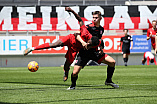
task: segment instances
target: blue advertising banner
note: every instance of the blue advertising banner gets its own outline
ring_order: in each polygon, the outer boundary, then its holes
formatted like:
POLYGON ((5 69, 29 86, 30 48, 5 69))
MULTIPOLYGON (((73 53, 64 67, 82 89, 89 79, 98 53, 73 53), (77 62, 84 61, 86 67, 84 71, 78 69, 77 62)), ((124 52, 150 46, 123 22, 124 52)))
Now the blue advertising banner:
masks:
POLYGON ((134 35, 132 36, 133 40, 133 49, 129 51, 131 52, 135 52, 137 53, 140 52, 138 53, 143 52, 150 51, 151 53, 151 40, 147 40, 147 36, 145 35, 134 35))

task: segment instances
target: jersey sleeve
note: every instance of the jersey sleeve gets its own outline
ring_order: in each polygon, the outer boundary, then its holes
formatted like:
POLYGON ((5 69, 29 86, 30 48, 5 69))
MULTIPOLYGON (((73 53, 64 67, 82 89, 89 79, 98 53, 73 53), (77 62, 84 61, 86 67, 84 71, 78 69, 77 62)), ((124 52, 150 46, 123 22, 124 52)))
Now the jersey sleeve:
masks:
POLYGON ((101 42, 100 47, 101 45, 104 49, 104 43, 102 39, 101 38, 101 42))
POLYGON ((124 41, 123 40, 121 36, 120 42, 124 41))
POLYGON ((133 39, 131 35, 130 37, 130 41, 133 41, 133 39))
POLYGON ((80 27, 81 37, 85 36, 88 30, 87 29, 85 25, 83 25, 80 27))
POLYGON ((92 36, 87 29, 88 28, 84 25, 83 24, 80 28, 81 36, 83 38, 91 39, 92 37, 92 36))

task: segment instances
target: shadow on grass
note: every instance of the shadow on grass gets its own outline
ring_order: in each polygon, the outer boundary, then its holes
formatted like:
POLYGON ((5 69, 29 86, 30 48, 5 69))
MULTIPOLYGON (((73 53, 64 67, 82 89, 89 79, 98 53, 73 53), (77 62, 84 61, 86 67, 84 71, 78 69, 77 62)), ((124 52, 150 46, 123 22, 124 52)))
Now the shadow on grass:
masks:
POLYGON ((56 84, 52 83, 54 84, 48 83, 35 83, 31 82, 33 83, 27 82, 0 82, 1 83, 8 83, 21 84, 31 84, 44 85, 55 85, 66 86, 70 86, 67 84, 57 84, 59 83, 56 84))
POLYGON ((0 104, 33 104, 38 103, 36 104, 41 103, 54 103, 57 102, 55 103, 62 102, 67 102, 71 101, 69 102, 78 101, 83 101, 88 100, 86 101, 90 100, 88 101, 92 100, 96 100, 107 99, 124 99, 128 98, 126 99, 131 98, 146 98, 153 97, 157 97, 157 96, 127 96, 125 97, 108 97, 104 98, 106 97, 102 98, 93 98, 89 99, 91 98, 87 99, 80 99, 66 100, 60 100, 48 101, 38 102, 34 102, 20 103, 10 103, 0 102, 0 104))
MULTIPOLYGON (((64 88, 61 86, 71 86, 68 84, 54 84, 53 82, 53 84, 39 83, 35 83, 21 82, 0 82, 3 83, 7 83, 20 84, 30 84, 34 85, 32 84, 39 85, 56 85, 56 87, 53 86, 53 88, 64 88)), ((9 88, 5 89, 0 89, 1 90, 15 90, 28 89, 47 89, 52 87, 48 86, 50 87, 45 87, 39 88, 37 85, 36 88, 15 88, 7 89, 9 88)), ((28 87, 29 87, 29 86, 28 85, 28 87)), ((1 103, 0 102, 0 104, 1 104, 1 103)))
POLYGON ((119 99, 123 98, 121 99, 130 98, 140 98, 153 97, 157 97, 157 96, 128 96, 124 97, 113 97, 99 98, 93 98, 89 99, 91 98, 87 99, 81 99, 67 100, 58 100, 54 101, 56 100, 52 101, 38 102, 29 102, 26 104, 37 103, 43 103, 56 102, 56 103, 59 102, 74 101, 78 101, 89 100, 95 100, 108 99, 119 99))
MULTIPOLYGON (((32 88, 31 86, 29 89, 29 85, 27 88, 12 88, 8 89, 10 88, 4 89, 0 89, 1 90, 15 90, 30 89, 39 89, 37 90, 41 89, 39 90, 43 89, 58 88, 63 88, 63 86, 67 86, 67 88, 71 85, 67 84, 62 84, 54 83, 50 84, 49 82, 49 84, 43 83, 35 83, 21 82, 0 82, 3 83, 7 83, 22 84, 28 84, 43 85, 52 85, 53 87, 49 86, 50 87, 45 87, 47 86, 40 88, 42 87, 36 86, 32 88), (53 86, 57 86, 55 87, 53 86)), ((75 87, 84 87, 82 88, 78 88, 74 90, 80 90, 93 89, 97 89, 101 90, 102 89, 102 90, 107 89, 113 89, 115 88, 95 88, 93 87, 98 87, 102 86, 102 87, 106 85, 79 85, 75 87)))
MULTIPOLYGON (((7 103, 7 102, 0 102, 0 104, 22 104, 22 103, 7 103)), ((25 103, 25 104, 27 104, 25 103)), ((23 103, 24 104, 24 103, 23 103)))

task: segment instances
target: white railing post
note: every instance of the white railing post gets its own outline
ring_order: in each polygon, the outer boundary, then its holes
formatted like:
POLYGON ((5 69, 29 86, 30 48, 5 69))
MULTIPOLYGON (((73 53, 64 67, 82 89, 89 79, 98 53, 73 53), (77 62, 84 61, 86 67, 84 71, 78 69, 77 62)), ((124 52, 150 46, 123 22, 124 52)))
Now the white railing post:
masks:
POLYGON ((85 5, 85 0, 83 0, 83 5, 85 5))
POLYGON ((38 5, 40 5, 40 0, 38 0, 38 5))
POLYGON ((62 0, 60 0, 60 5, 64 5, 63 4, 62 0))
POLYGON ((107 5, 107 0, 105 0, 105 5, 107 5))

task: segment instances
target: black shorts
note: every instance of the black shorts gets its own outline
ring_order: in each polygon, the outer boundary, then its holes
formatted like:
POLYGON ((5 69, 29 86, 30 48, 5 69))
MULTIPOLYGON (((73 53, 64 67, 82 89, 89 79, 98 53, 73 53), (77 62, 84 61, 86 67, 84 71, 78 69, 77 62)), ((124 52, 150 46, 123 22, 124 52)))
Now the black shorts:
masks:
POLYGON ((130 48, 123 48, 122 50, 123 54, 130 54, 130 48))
POLYGON ((98 64, 102 63, 100 62, 105 59, 108 55, 104 53, 102 54, 103 55, 99 54, 99 51, 89 50, 80 50, 79 54, 77 56, 75 65, 82 66, 83 69, 84 67, 88 62, 90 60, 92 60, 98 63, 98 64))

